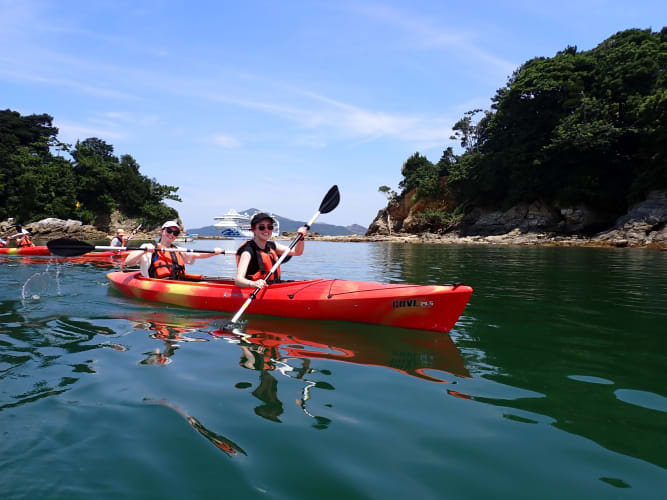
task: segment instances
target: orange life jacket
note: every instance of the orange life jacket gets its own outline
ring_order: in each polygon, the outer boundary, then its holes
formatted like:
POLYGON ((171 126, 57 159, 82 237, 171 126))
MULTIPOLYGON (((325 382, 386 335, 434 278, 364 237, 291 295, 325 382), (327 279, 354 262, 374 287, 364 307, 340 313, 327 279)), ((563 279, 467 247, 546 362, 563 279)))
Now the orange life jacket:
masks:
POLYGON ((111 244, 113 246, 127 247, 127 242, 128 238, 125 236, 119 236, 117 235, 112 239, 111 244), (118 239, 119 240, 121 244, 119 245, 115 245, 113 244, 115 239, 118 239))
MULTIPOLYGON (((250 252, 251 258, 246 273, 245 278, 253 281, 265 278, 272 267, 278 260, 278 256, 275 243, 271 241, 267 241, 265 249, 260 249, 253 240, 248 240, 237 250, 236 254, 237 266, 239 261, 240 257, 243 252, 250 252)), ((270 283, 280 281, 280 268, 279 266, 267 282, 270 283)))
MULTIPOLYGON (((170 279, 181 280, 185 279, 185 266, 184 261, 179 252, 166 252, 158 250, 165 247, 159 244, 156 250, 153 254, 151 263, 149 267, 149 277, 161 279, 168 278, 170 279)), ((173 244, 171 248, 175 248, 173 244)))
POLYGON ((25 235, 24 235, 18 239, 17 240, 17 247, 22 248, 29 247, 33 247, 35 246, 27 234, 25 235))

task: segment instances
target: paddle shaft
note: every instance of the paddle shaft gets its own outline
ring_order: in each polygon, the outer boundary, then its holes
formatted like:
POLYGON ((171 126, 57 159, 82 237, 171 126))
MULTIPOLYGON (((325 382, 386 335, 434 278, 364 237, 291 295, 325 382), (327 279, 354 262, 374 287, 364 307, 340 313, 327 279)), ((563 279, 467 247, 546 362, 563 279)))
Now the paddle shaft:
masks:
MULTIPOLYGON (((175 248, 153 248, 154 251, 172 252, 187 253, 209 253, 213 254, 217 252, 214 250, 199 250, 195 249, 175 248)), ((144 248, 117 247, 109 246, 94 246, 94 250, 105 250, 128 251, 147 251, 150 249, 144 248)), ((230 252, 223 250, 220 254, 226 254, 230 252)))

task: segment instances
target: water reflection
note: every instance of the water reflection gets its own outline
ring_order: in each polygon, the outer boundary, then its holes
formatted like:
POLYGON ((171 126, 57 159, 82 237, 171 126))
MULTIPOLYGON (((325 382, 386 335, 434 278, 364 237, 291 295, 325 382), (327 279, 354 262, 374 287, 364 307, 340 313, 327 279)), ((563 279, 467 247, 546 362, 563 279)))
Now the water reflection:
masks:
POLYGON ((164 345, 162 349, 156 347, 152 352, 144 353, 147 357, 139 363, 147 365, 166 365, 172 362, 172 358, 183 342, 205 342, 207 339, 191 336, 208 327, 209 322, 175 315, 160 311, 152 313, 127 317, 131 324, 133 329, 148 330, 150 338, 162 341, 164 345))
MULTIPOLYGON (((332 322, 289 320, 255 317, 244 331, 213 330, 211 334, 238 346, 241 351, 239 366, 260 372, 258 387, 251 393, 264 404, 255 408, 255 414, 278 423, 285 407, 278 396, 278 381, 273 374, 279 374, 302 382, 300 393, 295 401, 304 413, 317 421, 313 426, 323 430, 331 423, 327 417, 313 414, 309 406, 310 401, 321 390, 331 391, 336 389, 326 378, 332 373, 328 370, 317 367, 317 360, 326 360, 390 368, 406 375, 433 382, 446 383, 457 377, 466 377, 470 376, 456 347, 447 334, 332 322)), ((452 395, 463 398, 467 395, 451 390, 452 395)))
POLYGON ((239 453, 247 456, 246 451, 233 441, 220 434, 214 432, 206 427, 196 418, 188 414, 181 408, 165 399, 158 399, 144 398, 143 403, 163 406, 171 409, 175 411, 184 418, 192 427, 220 450, 229 456, 233 456, 239 453))

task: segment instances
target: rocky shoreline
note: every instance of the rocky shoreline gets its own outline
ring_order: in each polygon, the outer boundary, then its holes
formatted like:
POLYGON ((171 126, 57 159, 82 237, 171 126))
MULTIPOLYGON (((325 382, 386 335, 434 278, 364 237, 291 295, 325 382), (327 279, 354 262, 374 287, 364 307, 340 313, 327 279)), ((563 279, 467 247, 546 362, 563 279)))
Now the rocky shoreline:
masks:
MULTIPOLYGON (((557 213, 551 207, 535 204, 514 207, 506 212, 490 212, 478 214, 472 219, 452 226, 440 233, 424 231, 392 231, 386 223, 386 210, 381 210, 365 235, 326 236, 315 233, 308 234, 307 240, 342 242, 389 242, 413 244, 468 244, 542 246, 569 246, 615 248, 642 248, 667 250, 667 191, 655 191, 643 202, 636 205, 625 215, 619 218, 611 228, 589 235, 572 229, 590 227, 585 210, 577 209, 557 213)), ((140 225, 135 219, 122 219, 116 215, 111 222, 112 232, 103 231, 91 225, 82 225, 80 221, 50 218, 22 225, 29 230, 33 241, 45 241, 66 237, 90 241, 112 240, 116 229, 121 227, 129 234, 140 225)), ((134 235, 134 240, 152 240, 158 232, 156 228, 143 228, 134 235)), ((12 222, 4 221, 0 223, 0 235, 4 238, 15 234, 16 228, 12 222)), ((297 234, 284 232, 279 239, 291 241, 297 234)), ((200 239, 224 239, 222 236, 200 239)), ((409 227, 408 223, 401 227, 409 227)))
MULTIPOLYGON (((461 236, 454 234, 436 234, 427 232, 418 234, 400 233, 389 235, 373 235, 369 236, 361 235, 329 236, 308 236, 306 240, 342 242, 387 242, 411 244, 449 244, 472 245, 505 245, 528 246, 544 246, 616 248, 642 248, 667 250, 667 242, 638 242, 625 239, 612 239, 606 240, 578 235, 566 236, 541 232, 529 233, 522 233, 517 229, 505 234, 484 236, 478 235, 461 236)), ((290 240, 292 239, 284 235, 280 239, 290 240)))

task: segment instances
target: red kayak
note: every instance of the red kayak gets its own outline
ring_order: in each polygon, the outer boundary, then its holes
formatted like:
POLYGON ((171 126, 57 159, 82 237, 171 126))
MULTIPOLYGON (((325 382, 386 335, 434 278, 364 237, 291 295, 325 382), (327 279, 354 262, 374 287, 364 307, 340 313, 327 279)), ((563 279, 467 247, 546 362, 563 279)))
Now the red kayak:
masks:
POLYGON ((0 255, 33 256, 50 256, 52 255, 47 246, 36 246, 32 247, 10 247, 0 248, 0 255))
POLYGON ((0 248, 0 256, 4 255, 9 256, 38 257, 55 257, 69 261, 88 260, 103 260, 125 258, 129 253, 129 251, 116 251, 90 252, 73 258, 67 257, 58 257, 51 253, 47 246, 36 246, 32 247, 24 247, 20 248, 16 247, 10 248, 0 248))
MULTIPOLYGON (((247 313, 307 319, 352 321, 426 330, 446 332, 452 328, 463 311, 472 293, 472 288, 464 285, 430 285, 388 284, 330 279, 317 279, 305 281, 290 281, 271 285, 259 291, 257 297, 248 308, 247 313)), ((146 300, 171 304, 195 309, 236 312, 255 289, 238 287, 231 280, 199 281, 185 281, 163 280, 142 277, 140 273, 111 272, 107 276, 112 285, 126 295, 146 300)))

